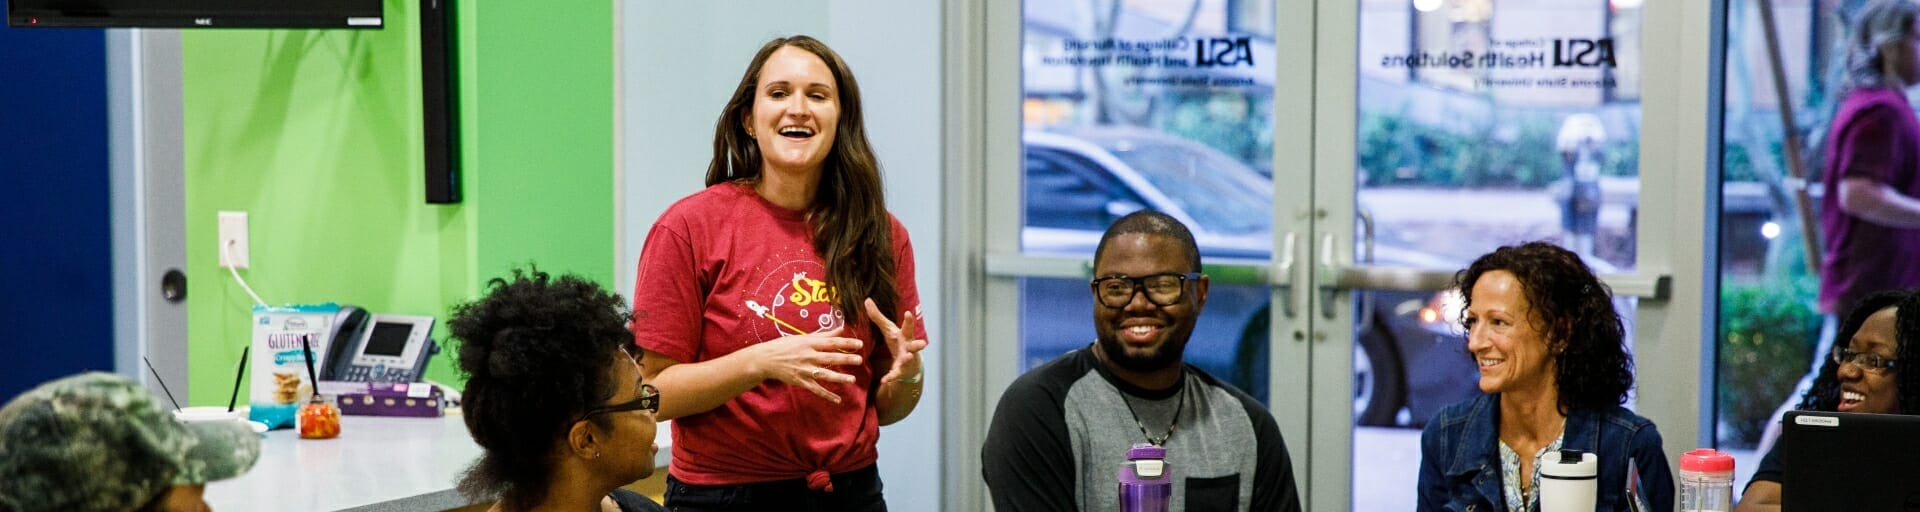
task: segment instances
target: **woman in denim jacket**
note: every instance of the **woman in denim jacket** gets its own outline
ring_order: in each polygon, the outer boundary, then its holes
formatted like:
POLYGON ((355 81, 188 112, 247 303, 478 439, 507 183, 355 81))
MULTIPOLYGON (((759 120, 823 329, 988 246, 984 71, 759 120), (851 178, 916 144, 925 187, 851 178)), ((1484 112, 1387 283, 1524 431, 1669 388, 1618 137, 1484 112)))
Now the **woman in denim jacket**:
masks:
POLYGON ((1542 242, 1500 248, 1478 259, 1456 276, 1457 289, 1466 302, 1462 319, 1468 335, 1468 349, 1478 364, 1482 396, 1446 408, 1428 423, 1423 433, 1418 501, 1420 511, 1518 511, 1539 509, 1539 466, 1562 448, 1598 454, 1597 510, 1629 510, 1629 467, 1638 467, 1638 497, 1653 510, 1673 510, 1673 482, 1659 433, 1652 422, 1621 407, 1633 382, 1632 361, 1624 346, 1624 328, 1610 298, 1609 290, 1573 252, 1542 242))

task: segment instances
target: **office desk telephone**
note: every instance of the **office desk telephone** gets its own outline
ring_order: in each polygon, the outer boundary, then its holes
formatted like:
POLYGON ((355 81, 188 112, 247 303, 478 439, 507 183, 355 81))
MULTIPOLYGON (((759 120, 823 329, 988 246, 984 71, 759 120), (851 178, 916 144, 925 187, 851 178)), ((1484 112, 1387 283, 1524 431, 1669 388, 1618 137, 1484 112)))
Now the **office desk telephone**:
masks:
POLYGON ((343 305, 332 324, 326 360, 318 378, 324 381, 376 382, 416 382, 421 380, 427 361, 440 349, 429 336, 434 322, 434 317, 370 313, 359 307, 343 305))

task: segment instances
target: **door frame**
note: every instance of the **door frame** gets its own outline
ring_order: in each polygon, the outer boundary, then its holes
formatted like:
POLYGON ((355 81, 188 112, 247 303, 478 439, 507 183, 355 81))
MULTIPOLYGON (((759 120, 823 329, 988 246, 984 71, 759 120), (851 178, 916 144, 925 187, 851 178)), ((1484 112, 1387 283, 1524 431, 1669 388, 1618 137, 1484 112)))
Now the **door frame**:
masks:
MULTIPOLYGON (((186 266, 181 48, 179 30, 134 28, 106 30, 110 168, 110 217, 112 221, 113 371, 138 381, 157 394, 165 387, 183 397, 190 394, 185 293, 170 302, 162 291, 161 280, 170 271, 184 271, 186 266)), ((221 275, 199 277, 200 288, 219 284, 221 275)))

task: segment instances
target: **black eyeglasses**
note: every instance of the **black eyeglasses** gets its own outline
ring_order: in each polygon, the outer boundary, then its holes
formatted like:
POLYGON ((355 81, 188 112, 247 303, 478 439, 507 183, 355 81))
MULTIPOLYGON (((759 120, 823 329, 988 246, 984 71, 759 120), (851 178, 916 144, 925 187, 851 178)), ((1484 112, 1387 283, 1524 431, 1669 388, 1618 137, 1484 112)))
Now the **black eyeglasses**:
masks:
POLYGON ((1841 348, 1832 354, 1831 358, 1837 364, 1851 363, 1864 370, 1879 374, 1888 373, 1896 368, 1897 359, 1885 358, 1875 354, 1864 352, 1857 352, 1847 348, 1841 348))
POLYGON ((1183 299, 1186 281, 1198 279, 1201 274, 1197 272, 1183 273, 1166 273, 1135 277, 1122 275, 1097 278, 1091 281, 1091 287, 1095 295, 1104 306, 1117 309, 1124 309, 1135 294, 1143 290, 1149 302, 1158 306, 1168 306, 1179 304, 1183 299))
POLYGON ((611 404, 590 408, 574 421, 581 421, 600 414, 630 411, 643 409, 657 414, 659 406, 659 394, 656 388, 650 384, 640 384, 641 396, 636 399, 627 402, 616 404, 611 404))

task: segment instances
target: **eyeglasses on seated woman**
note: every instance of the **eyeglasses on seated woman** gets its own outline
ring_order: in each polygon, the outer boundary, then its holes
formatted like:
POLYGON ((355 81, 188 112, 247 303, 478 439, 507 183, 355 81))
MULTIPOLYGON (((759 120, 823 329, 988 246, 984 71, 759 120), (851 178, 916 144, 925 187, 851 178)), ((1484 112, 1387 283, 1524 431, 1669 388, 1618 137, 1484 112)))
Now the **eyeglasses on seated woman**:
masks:
MULTIPOLYGON (((1897 290, 1877 293, 1861 300, 1842 322, 1827 359, 1797 409, 1803 410, 1885 414, 1920 414, 1920 373, 1905 369, 1912 361, 1920 361, 1920 290, 1897 290)), ((1776 442, 1765 454, 1747 485, 1735 510, 1739 512, 1766 512, 1779 510, 1785 465, 1781 457, 1780 443, 1776 442)))

